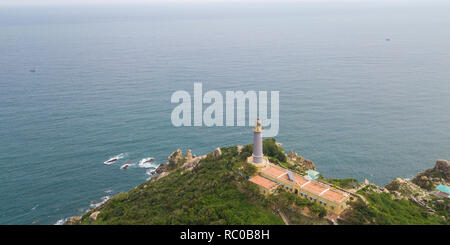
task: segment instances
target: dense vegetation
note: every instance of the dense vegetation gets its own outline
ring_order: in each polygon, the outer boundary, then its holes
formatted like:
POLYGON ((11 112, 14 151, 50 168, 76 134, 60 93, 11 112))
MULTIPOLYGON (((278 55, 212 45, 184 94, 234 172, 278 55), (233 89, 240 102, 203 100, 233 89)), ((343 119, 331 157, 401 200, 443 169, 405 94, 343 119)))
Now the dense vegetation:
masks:
POLYGON ((285 214, 288 219, 290 224, 330 224, 327 220, 322 219, 327 213, 326 209, 316 203, 311 202, 292 193, 288 192, 281 188, 276 195, 271 195, 267 197, 269 201, 276 209, 281 211, 285 214), (302 215, 302 211, 306 211, 309 213, 309 217, 304 215, 302 215))
POLYGON ((263 142, 263 152, 265 156, 272 157, 283 163, 287 161, 287 158, 284 152, 284 149, 276 145, 276 142, 274 138, 268 138, 270 139, 265 139, 263 142))
MULTIPOLYGON (((264 140, 263 141, 263 154, 276 163, 286 163, 287 159, 283 148, 277 146, 274 138, 269 138, 264 140)), ((241 152, 242 157, 248 157, 252 155, 253 151, 253 144, 245 145, 241 152)))
POLYGON ((447 208, 450 203, 450 199, 448 198, 441 198, 433 197, 431 202, 427 203, 433 210, 435 210, 438 215, 443 216, 448 220, 450 218, 450 214, 448 208, 447 208))
MULTIPOLYGON (((149 181, 126 193, 120 193, 100 207, 87 213, 82 217, 81 224, 284 224, 279 215, 280 211, 284 213, 288 219, 290 224, 329 224, 322 217, 326 215, 326 210, 322 207, 281 189, 277 195, 271 195, 267 198, 260 194, 257 186, 245 178, 255 174, 256 168, 245 161, 252 153, 252 145, 246 145, 238 155, 237 147, 221 147, 222 155, 216 158, 211 153, 196 167, 191 172, 184 169, 175 169, 168 175, 156 181, 149 181), (97 220, 90 222, 89 215, 95 211, 100 211, 97 220), (311 217, 304 216, 298 210, 307 209, 311 217)), ((264 144, 271 157, 277 157, 283 160, 279 155, 281 151, 276 145, 274 139, 268 139, 264 144)))
MULTIPOLYGON (((245 176, 255 173, 254 167, 243 161, 244 156, 238 156, 236 147, 222 148, 222 156, 215 158, 210 155, 198 166, 191 171, 186 171, 182 169, 175 170, 170 174, 157 181, 149 181, 126 193, 119 194, 97 209, 101 212, 94 224, 283 224, 282 219, 269 207, 269 203, 258 191, 257 186, 250 182, 245 180, 245 176)), ((91 211, 82 217, 82 224, 88 224, 91 211)))
MULTIPOLYGON (((245 145, 239 154, 237 147, 222 147, 220 156, 211 153, 190 171, 180 167, 183 161, 179 162, 170 167, 171 173, 157 180, 150 180, 126 193, 120 193, 101 206, 86 213, 78 223, 85 224, 260 224, 285 224, 280 215, 287 219, 290 224, 330 224, 327 220, 322 218, 328 213, 323 207, 299 197, 292 193, 280 189, 274 194, 264 197, 256 185, 245 179, 256 173, 256 168, 246 162, 247 157, 251 156, 253 145, 245 145), (95 211, 101 211, 96 220, 91 221, 89 216, 95 211)), ((445 220, 437 215, 449 216, 446 210, 447 200, 433 207, 437 211, 438 215, 429 214, 426 210, 410 201, 402 199, 394 199, 391 194, 374 192, 370 184, 357 192, 367 199, 368 205, 360 199, 350 204, 351 208, 343 214, 338 223, 343 224, 446 224, 445 220)), ((285 155, 283 149, 277 146, 274 139, 268 139, 263 141, 264 153, 273 161, 277 161, 282 165, 286 163, 285 155)), ((359 184, 356 179, 329 179, 328 182, 343 188, 352 188, 359 184)))
POLYGON ((415 225, 446 224, 445 220, 436 215, 429 214, 425 209, 408 200, 402 199, 394 199, 390 193, 377 193, 371 190, 370 186, 368 186, 357 192, 364 196, 369 203, 367 206, 362 200, 358 200, 350 205, 352 206, 352 212, 347 212, 339 221, 340 224, 368 224, 391 225, 415 225))

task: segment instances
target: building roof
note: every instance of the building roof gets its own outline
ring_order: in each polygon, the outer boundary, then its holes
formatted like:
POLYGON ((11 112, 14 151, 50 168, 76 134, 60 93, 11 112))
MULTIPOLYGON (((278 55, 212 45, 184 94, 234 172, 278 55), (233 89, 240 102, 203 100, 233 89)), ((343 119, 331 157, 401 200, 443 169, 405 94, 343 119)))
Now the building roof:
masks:
POLYGON ((309 181, 310 180, 308 180, 301 176, 294 174, 294 178, 299 185, 301 186, 309 181))
POLYGON ((278 184, 279 183, 277 183, 266 178, 262 177, 258 175, 252 177, 248 180, 254 183, 267 189, 270 189, 278 184))
POLYGON ((441 185, 438 185, 435 189, 439 191, 443 192, 447 194, 450 194, 450 187, 445 185, 439 184, 441 185))
POLYGON ((314 181, 310 181, 310 182, 303 186, 302 188, 306 190, 307 191, 311 192, 318 195, 327 189, 327 188, 314 181))
POLYGON ((262 170, 265 173, 269 175, 277 178, 283 175, 287 174, 287 171, 276 167, 270 166, 262 170))
POLYGON ((310 169, 305 172, 309 175, 313 175, 314 176, 319 175, 319 172, 318 172, 314 170, 312 170, 310 169))
POLYGON ((291 180, 290 180, 288 174, 286 173, 284 174, 283 174, 279 176, 278 175, 278 179, 285 179, 283 180, 293 181, 291 180))
MULTIPOLYGON (((308 176, 304 177, 293 172, 291 172, 293 178, 300 188, 311 193, 329 200, 331 201, 340 202, 344 200, 347 195, 340 191, 335 189, 328 185, 320 183, 320 182, 313 180, 308 176)), ((263 174, 267 175, 271 177, 276 181, 278 179, 287 181, 291 181, 288 174, 289 170, 273 165, 268 165, 267 167, 261 170, 263 174)), ((319 174, 320 173, 311 169, 311 172, 319 174)), ((265 179, 267 178, 261 177, 265 179)), ((274 183, 276 182, 270 181, 274 183)))
POLYGON ((334 200, 339 202, 340 201, 345 197, 345 195, 341 193, 331 189, 329 189, 321 195, 323 197, 330 200, 334 200))
POLYGON ((287 175, 288 175, 290 181, 295 181, 295 180, 291 171, 287 171, 287 175))

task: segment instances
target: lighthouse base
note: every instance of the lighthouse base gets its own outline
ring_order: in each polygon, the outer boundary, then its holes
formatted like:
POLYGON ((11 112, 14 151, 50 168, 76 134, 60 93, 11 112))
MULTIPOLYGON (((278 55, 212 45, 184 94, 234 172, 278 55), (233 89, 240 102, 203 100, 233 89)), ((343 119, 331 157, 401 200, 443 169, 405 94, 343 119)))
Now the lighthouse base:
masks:
POLYGON ((263 159, 264 160, 260 163, 254 163, 253 160, 253 156, 251 156, 247 158, 247 162, 253 164, 256 168, 257 166, 258 170, 263 168, 266 167, 267 164, 270 163, 267 157, 264 156, 263 159))

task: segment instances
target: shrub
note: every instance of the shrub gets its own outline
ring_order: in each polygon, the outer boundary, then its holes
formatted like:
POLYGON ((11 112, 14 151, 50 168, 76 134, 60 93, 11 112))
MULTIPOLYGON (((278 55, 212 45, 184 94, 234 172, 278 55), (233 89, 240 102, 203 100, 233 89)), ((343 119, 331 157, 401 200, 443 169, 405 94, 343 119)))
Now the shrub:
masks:
POLYGON ((270 139, 265 139, 263 142, 263 154, 269 157, 273 157, 280 161, 281 162, 286 162, 287 160, 287 158, 282 148, 278 147, 274 138, 268 138, 270 139))

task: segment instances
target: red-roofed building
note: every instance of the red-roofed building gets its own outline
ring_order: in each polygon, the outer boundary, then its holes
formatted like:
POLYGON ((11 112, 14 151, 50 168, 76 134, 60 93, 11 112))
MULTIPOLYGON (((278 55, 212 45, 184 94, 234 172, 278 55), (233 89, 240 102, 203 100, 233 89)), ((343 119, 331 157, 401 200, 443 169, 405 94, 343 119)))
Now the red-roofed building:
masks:
MULTIPOLYGON (((332 187, 332 186, 314 179, 309 176, 302 176, 278 165, 271 164, 268 159, 261 154, 262 150, 261 139, 262 128, 258 122, 254 130, 254 146, 257 145, 258 152, 247 159, 247 161, 257 167, 258 174, 250 178, 249 181, 258 185, 262 193, 266 195, 273 193, 276 188, 280 187, 301 197, 316 203, 322 206, 332 213, 339 214, 348 207, 346 203, 349 198, 349 194, 345 192, 332 187)), ((314 171, 317 176, 318 172, 314 171)))
POLYGON ((258 175, 252 177, 248 180, 256 184, 260 187, 262 193, 266 195, 274 192, 274 191, 279 184, 266 178, 265 178, 258 175))
POLYGON ((258 175, 254 176, 249 180, 258 185, 259 185, 264 194, 272 193, 279 185, 285 190, 293 193, 303 198, 305 198, 322 206, 333 213, 339 214, 347 207, 346 203, 349 198, 348 194, 340 190, 334 188, 328 184, 314 180, 307 176, 302 176, 282 167, 267 162, 266 167, 259 169, 258 175))

